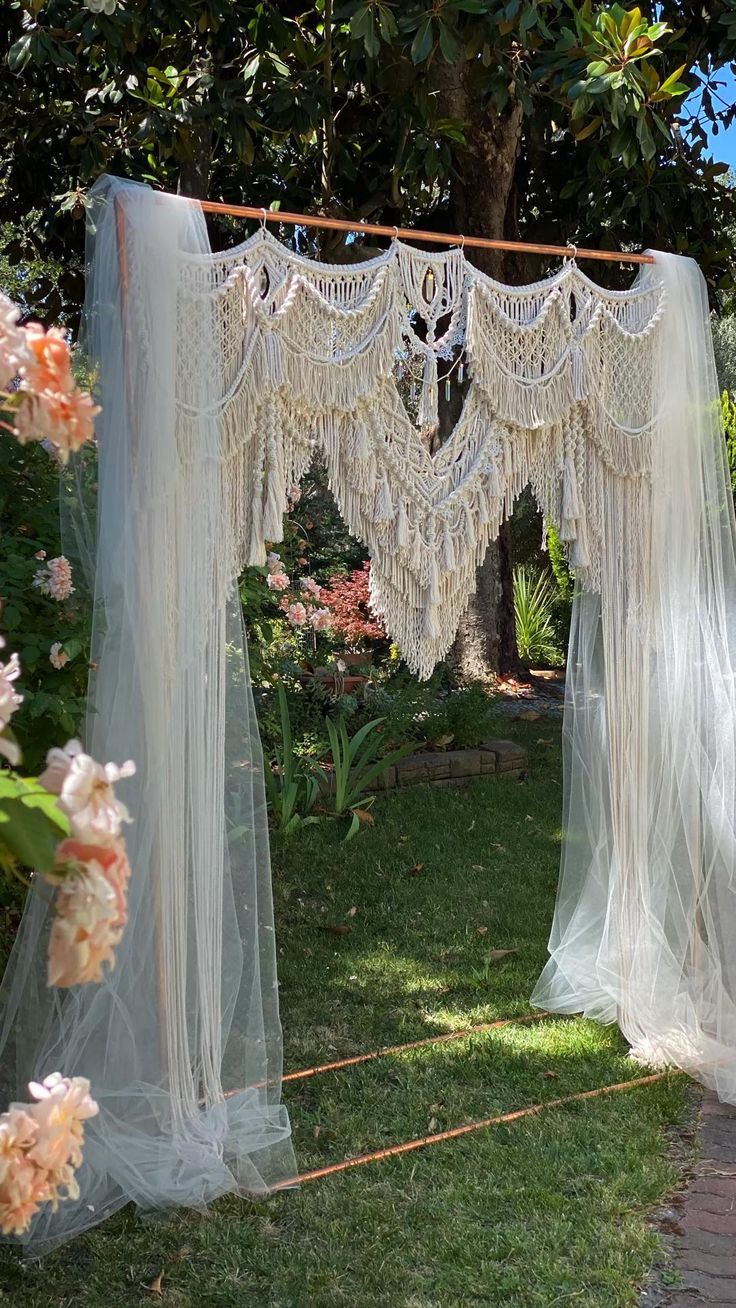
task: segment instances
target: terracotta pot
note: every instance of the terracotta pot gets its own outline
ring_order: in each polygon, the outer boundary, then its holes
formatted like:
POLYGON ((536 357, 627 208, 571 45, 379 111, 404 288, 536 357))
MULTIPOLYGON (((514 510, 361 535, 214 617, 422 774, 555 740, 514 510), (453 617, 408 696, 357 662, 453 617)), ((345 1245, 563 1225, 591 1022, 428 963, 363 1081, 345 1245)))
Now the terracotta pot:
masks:
POLYGON ((372 664, 373 658, 373 651, 344 652, 337 653, 336 657, 344 662, 347 667, 353 667, 368 666, 372 664))

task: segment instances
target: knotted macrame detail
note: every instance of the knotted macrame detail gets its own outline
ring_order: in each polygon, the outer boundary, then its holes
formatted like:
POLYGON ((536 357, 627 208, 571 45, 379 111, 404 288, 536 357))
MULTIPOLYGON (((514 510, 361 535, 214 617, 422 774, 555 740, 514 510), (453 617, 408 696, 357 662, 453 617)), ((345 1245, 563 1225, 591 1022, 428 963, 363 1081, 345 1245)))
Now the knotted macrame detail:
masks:
POLYGON ((218 414, 227 519, 222 546, 231 578, 245 565, 265 562, 265 542, 279 541, 288 490, 300 480, 317 451, 324 457, 336 502, 351 531, 370 550, 372 605, 413 671, 425 678, 448 650, 475 585, 477 568, 520 491, 529 483, 544 515, 556 524, 579 583, 606 596, 625 579, 629 617, 637 618, 645 604, 655 364, 664 293, 658 283, 620 293, 604 291, 568 262, 551 279, 517 289, 498 284, 468 264, 460 250, 432 254, 396 242, 376 259, 352 266, 332 266, 303 258, 262 231, 234 251, 185 265, 177 364, 179 451, 183 460, 191 456, 201 410, 192 400, 187 379, 196 376, 208 344, 201 333, 215 334, 222 369, 208 387, 208 411, 218 414), (442 444, 437 441, 440 390, 456 384, 468 372, 461 417, 442 444))

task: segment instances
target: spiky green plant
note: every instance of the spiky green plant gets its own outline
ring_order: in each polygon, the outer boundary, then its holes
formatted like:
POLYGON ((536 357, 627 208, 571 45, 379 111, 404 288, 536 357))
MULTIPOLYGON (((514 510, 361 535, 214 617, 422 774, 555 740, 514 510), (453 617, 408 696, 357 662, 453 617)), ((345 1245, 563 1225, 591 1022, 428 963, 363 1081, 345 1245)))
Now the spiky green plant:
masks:
POLYGON ((549 572, 540 572, 528 567, 518 567, 514 570, 513 591, 517 646, 521 660, 529 664, 554 664, 562 661, 561 652, 556 643, 553 622, 556 594, 555 581, 549 572))

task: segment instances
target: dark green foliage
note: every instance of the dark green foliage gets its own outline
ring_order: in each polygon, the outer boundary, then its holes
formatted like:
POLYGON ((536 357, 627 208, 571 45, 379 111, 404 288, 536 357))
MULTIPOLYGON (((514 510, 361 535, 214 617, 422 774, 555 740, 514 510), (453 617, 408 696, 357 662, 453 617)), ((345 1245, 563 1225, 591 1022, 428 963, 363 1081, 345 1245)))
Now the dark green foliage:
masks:
MULTIPOLYGON (((524 115, 510 220, 528 238, 686 249, 702 261, 714 283, 727 277, 730 254, 721 237, 733 199, 707 154, 703 122, 725 125, 734 111, 717 96, 718 72, 736 52, 733 0, 643 6, 642 12, 555 0, 523 0, 493 5, 477 0, 448 0, 427 10, 425 0, 347 0, 333 8, 330 74, 325 73, 323 6, 228 0, 127 0, 111 16, 92 13, 78 0, 11 0, 0 42, 0 221, 14 229, 5 257, 31 271, 40 260, 58 271, 57 283, 29 278, 29 296, 48 320, 77 309, 81 301, 83 191, 102 169, 185 192, 299 208, 320 202, 359 216, 443 225, 451 182, 467 160, 470 126, 445 92, 458 71, 489 125, 505 122, 516 103, 524 115), (671 126, 687 89, 702 90, 697 120, 689 114, 675 145, 671 126)), ((214 224, 226 242, 243 224, 214 224)))
POLYGON ((736 398, 727 391, 723 391, 721 404, 723 424, 725 433, 727 456, 731 477, 731 486, 736 496, 736 398))
POLYGON ((516 636, 519 655, 523 662, 531 667, 556 666, 563 662, 564 657, 556 642, 553 621, 554 610, 557 597, 554 578, 550 572, 527 566, 515 568, 513 580, 516 636))
POLYGON ((33 587, 34 575, 44 564, 33 556, 41 549, 51 558, 61 554, 58 505, 59 471, 55 460, 38 444, 21 447, 10 437, 0 433, 0 532, 4 544, 0 564, 0 630, 7 641, 7 651, 18 652, 23 672, 17 686, 24 700, 13 719, 13 727, 24 749, 24 769, 33 772, 40 767, 50 746, 59 745, 78 733, 84 715, 88 670, 91 608, 85 594, 83 578, 77 570, 74 575, 75 592, 69 600, 59 603, 33 587), (49 660, 50 646, 59 641, 71 659, 63 669, 54 669, 49 660))

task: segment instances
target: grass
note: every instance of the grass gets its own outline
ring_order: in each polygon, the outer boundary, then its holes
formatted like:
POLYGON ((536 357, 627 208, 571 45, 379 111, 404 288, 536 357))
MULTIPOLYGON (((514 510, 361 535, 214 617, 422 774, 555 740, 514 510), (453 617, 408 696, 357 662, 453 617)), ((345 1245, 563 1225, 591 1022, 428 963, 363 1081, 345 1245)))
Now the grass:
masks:
MULTIPOLYGON (((226 1198, 206 1216, 178 1215, 148 1224, 127 1211, 36 1265, 6 1253, 0 1262, 0 1289, 26 1308, 84 1308, 112 1303, 121 1308, 153 1302, 172 1308, 427 1308, 625 1308, 638 1302, 638 1290, 659 1249, 646 1215, 678 1178, 667 1151, 666 1127, 681 1118, 687 1090, 683 1078, 580 1104, 318 1181, 260 1204, 226 1198)), ((530 747, 529 779, 479 782, 467 790, 412 789, 377 802, 374 827, 344 846, 338 826, 321 825, 273 846, 286 1067, 292 1069, 529 1011, 528 996, 544 960, 559 859, 561 780, 558 726, 540 722, 499 726, 530 747), (350 934, 335 935, 325 927, 350 925, 350 934), (518 951, 494 962, 491 949, 518 951)), ((286 1086, 300 1170, 480 1117, 640 1075, 617 1031, 580 1020, 548 1020, 407 1053, 286 1086)))

